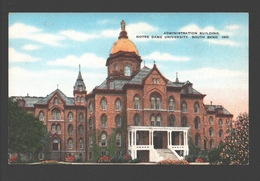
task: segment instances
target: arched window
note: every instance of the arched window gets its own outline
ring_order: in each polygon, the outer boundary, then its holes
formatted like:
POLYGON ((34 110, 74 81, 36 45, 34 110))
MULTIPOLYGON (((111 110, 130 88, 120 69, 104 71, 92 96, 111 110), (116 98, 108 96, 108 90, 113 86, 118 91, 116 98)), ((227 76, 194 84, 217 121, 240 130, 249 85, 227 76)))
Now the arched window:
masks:
POLYGON ((210 147, 211 149, 214 148, 214 141, 212 140, 210 140, 210 147))
POLYGON ((73 126, 70 124, 68 127, 68 134, 71 135, 73 134, 73 126))
POLYGON ((155 126, 155 116, 153 114, 151 117, 151 126, 155 126))
POLYGON ((73 148, 73 141, 70 137, 68 140, 68 148, 71 149, 73 148))
POLYGON ((139 109, 140 103, 139 96, 135 96, 134 99, 134 109, 139 109))
POLYGON ((140 126, 140 117, 137 113, 134 117, 135 125, 136 126, 140 126))
POLYGON ((106 110, 107 108, 107 103, 105 98, 104 97, 101 101, 102 110, 106 110))
POLYGON ((94 127, 92 118, 90 118, 89 121, 89 128, 91 131, 94 127))
POLYGON ((93 113, 93 105, 92 101, 89 105, 90 114, 91 113, 93 113))
POLYGON ((39 119, 40 121, 44 121, 44 114, 41 110, 39 114, 39 119))
POLYGON ((213 137, 214 135, 214 129, 212 128, 210 128, 209 131, 210 136, 213 137))
POLYGON ((118 133, 116 135, 116 146, 121 146, 121 135, 122 134, 118 133))
POLYGON ((79 148, 82 149, 83 149, 84 145, 84 142, 82 138, 79 140, 79 148))
POLYGON ((222 119, 219 119, 219 127, 222 127, 223 126, 223 122, 222 119))
POLYGON ((114 69, 115 71, 118 70, 118 65, 116 64, 114 64, 114 69))
POLYGON ((151 98, 151 109, 155 109, 155 97, 153 95, 151 98))
POLYGON ((58 109, 53 109, 52 112, 52 119, 55 120, 60 120, 61 118, 60 110, 58 109))
POLYGON ((187 105, 185 101, 183 102, 182 103, 182 112, 187 112, 187 105))
POLYGON ((71 121, 73 120, 73 116, 72 112, 69 112, 68 117, 70 122, 71 121))
POLYGON ((106 125, 107 119, 106 115, 103 115, 101 118, 101 120, 102 128, 106 128, 106 125))
POLYGON ((156 109, 161 109, 161 101, 160 97, 157 97, 156 100, 156 109))
POLYGON ((122 116, 118 115, 116 117, 116 125, 117 127, 121 127, 121 117, 122 116))
POLYGON ((121 102, 118 98, 116 101, 116 111, 120 111, 121 109, 121 102))
POLYGON ((56 133, 56 125, 54 124, 52 124, 51 129, 52 134, 56 133))
POLYGON ((200 146, 200 135, 196 133, 195 136, 195 146, 201 147, 200 146))
POLYGON ((161 117, 162 116, 158 115, 156 121, 156 126, 161 126, 161 117))
POLYGON ((81 114, 80 112, 79 117, 79 121, 82 122, 83 122, 84 117, 82 112, 81 114))
POLYGON ((89 138, 89 146, 92 147, 93 147, 93 138, 92 134, 89 138))
POLYGON ((54 100, 54 105, 60 104, 59 103, 59 99, 56 97, 54 100))
POLYGON ((169 126, 174 127, 175 125, 175 119, 174 115, 171 115, 169 118, 169 126))
POLYGON ((182 121, 181 123, 182 127, 187 127, 188 126, 188 122, 186 117, 184 117, 183 116, 182 121))
POLYGON ((223 130, 221 128, 219 131, 219 137, 222 138, 223 138, 223 130))
POLYGON ((195 120, 195 129, 200 129, 200 121, 198 117, 196 117, 195 120))
POLYGON ((107 146, 107 135, 104 133, 102 133, 101 136, 101 146, 107 146))
POLYGON ((212 125, 213 125, 213 117, 211 115, 209 118, 209 124, 212 125))
POLYGON ((199 113, 199 105, 197 101, 194 105, 194 111, 195 113, 199 113))
POLYGON ((125 66, 124 71, 124 75, 127 76, 131 76, 131 70, 130 66, 125 66))
POLYGON ((83 97, 81 97, 81 102, 85 102, 85 98, 83 97))
POLYGON ((61 134, 61 127, 59 123, 57 126, 57 133, 60 134, 61 134))
POLYGON ((174 104, 174 99, 171 97, 169 101, 169 110, 174 110, 175 102, 174 104))
POLYGON ((52 143, 53 141, 52 150, 57 151, 58 149, 59 140, 57 139, 53 139, 52 143))
POLYGON ((80 97, 78 95, 77 100, 77 102, 80 102, 80 97))
POLYGON ((83 125, 79 125, 78 129, 79 131, 79 135, 83 135, 84 133, 84 129, 83 125))

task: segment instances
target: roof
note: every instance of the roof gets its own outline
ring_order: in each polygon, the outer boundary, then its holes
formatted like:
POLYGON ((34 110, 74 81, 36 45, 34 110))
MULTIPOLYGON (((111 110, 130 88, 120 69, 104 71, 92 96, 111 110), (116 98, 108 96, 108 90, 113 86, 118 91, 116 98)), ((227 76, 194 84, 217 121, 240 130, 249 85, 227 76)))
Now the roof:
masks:
POLYGON ((215 112, 217 108, 218 109, 223 109, 223 114, 226 115, 233 115, 221 105, 205 105, 208 111, 212 111, 215 112))
POLYGON ((151 72, 151 69, 145 66, 128 82, 131 84, 142 84, 142 80, 151 72))
POLYGON ((37 105, 38 104, 47 104, 49 100, 53 97, 54 94, 58 93, 65 102, 66 105, 74 105, 74 98, 72 101, 72 99, 67 97, 63 92, 58 89, 57 89, 50 94, 43 98, 35 104, 37 105))
POLYGON ((24 97, 13 97, 16 99, 23 99, 25 101, 25 105, 23 106, 28 107, 34 107, 34 104, 43 98, 44 97, 32 97, 26 96, 24 97))

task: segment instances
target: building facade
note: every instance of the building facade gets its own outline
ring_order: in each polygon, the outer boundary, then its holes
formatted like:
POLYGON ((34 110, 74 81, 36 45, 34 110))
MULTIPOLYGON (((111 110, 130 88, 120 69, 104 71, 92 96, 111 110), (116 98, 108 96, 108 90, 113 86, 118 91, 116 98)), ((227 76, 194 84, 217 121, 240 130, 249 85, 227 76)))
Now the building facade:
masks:
POLYGON ((202 102, 205 96, 193 88, 193 84, 188 81, 184 82, 180 82, 177 76, 175 81, 171 81, 164 76, 157 67, 155 63, 151 69, 146 66, 141 67, 142 60, 137 48, 133 42, 128 38, 125 28, 125 22, 121 21, 121 31, 117 41, 113 44, 108 58, 105 64, 107 67, 107 77, 101 84, 97 86, 89 93, 87 93, 85 84, 81 75, 80 69, 73 90, 74 97, 68 97, 58 89, 54 91, 46 97, 33 97, 29 96, 21 97, 14 97, 25 110, 32 113, 45 123, 50 134, 50 149, 52 157, 60 160, 64 160, 66 156, 73 154, 79 154, 87 161, 95 161, 94 156, 109 155, 121 155, 127 153, 131 154, 132 158, 139 158, 143 161, 149 162, 169 158, 181 159, 189 153, 188 146, 189 137, 193 140, 194 144, 204 150, 208 150, 218 146, 219 142, 224 139, 224 135, 227 129, 227 120, 232 119, 233 115, 228 112, 222 105, 206 105, 202 102), (111 146, 114 147, 113 153, 109 153, 111 146), (99 148, 100 152, 95 152, 95 148, 99 148))

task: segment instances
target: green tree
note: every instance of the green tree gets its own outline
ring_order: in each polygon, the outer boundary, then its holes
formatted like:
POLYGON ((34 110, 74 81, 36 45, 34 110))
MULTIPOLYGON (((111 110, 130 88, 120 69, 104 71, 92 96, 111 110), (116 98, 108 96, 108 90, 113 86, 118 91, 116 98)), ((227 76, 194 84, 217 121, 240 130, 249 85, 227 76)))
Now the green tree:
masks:
POLYGON ((229 135, 226 136, 225 141, 225 146, 220 154, 220 155, 222 159, 222 163, 226 165, 240 165, 249 164, 249 117, 247 113, 243 113, 245 114, 240 114, 237 118, 233 123, 231 121, 229 124, 229 135))
POLYGON ((18 103, 11 98, 9 98, 8 101, 8 148, 10 153, 37 153, 43 150, 46 138, 46 128, 43 123, 38 118, 31 114, 29 114, 18 105, 18 103))

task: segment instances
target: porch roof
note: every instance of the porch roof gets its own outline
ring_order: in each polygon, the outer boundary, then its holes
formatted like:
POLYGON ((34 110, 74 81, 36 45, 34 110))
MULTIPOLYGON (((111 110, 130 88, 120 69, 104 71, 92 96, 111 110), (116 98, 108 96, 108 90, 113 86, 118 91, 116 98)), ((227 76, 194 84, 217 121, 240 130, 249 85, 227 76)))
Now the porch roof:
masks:
POLYGON ((151 131, 149 130, 158 131, 187 131, 191 128, 189 127, 170 127, 154 126, 128 126, 127 130, 129 131, 133 130, 142 131, 151 131))

